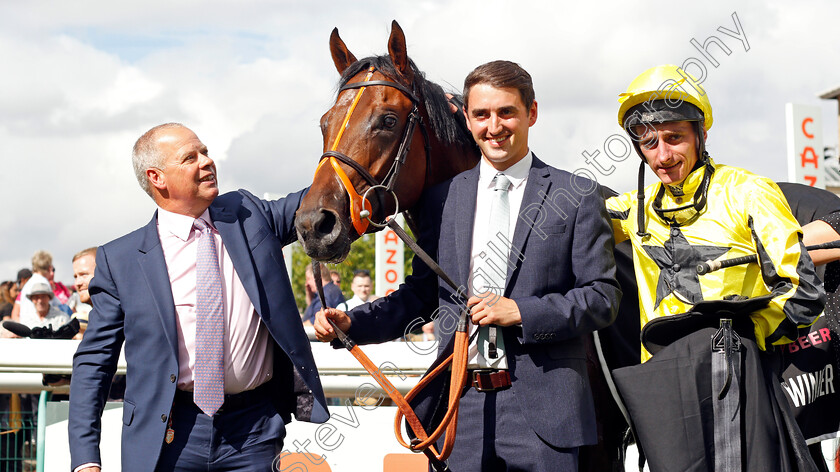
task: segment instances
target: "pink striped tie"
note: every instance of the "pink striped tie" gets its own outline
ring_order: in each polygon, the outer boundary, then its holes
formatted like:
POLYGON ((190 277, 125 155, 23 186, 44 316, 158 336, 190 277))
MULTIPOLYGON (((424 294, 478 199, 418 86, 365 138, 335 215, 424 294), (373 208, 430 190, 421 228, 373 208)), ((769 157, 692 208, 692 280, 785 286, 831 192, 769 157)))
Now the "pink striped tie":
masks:
POLYGON ((194 403, 209 416, 213 416, 224 403, 224 355, 223 351, 225 326, 223 302, 223 289, 215 240, 210 226, 203 219, 196 219, 194 224, 201 232, 198 243, 196 266, 196 315, 197 319, 194 385, 194 403))

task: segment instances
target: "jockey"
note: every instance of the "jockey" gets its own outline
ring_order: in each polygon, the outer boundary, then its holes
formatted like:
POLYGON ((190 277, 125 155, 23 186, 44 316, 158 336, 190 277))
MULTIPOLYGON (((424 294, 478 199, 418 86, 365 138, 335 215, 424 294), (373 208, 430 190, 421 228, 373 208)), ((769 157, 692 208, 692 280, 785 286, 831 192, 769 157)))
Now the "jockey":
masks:
MULTIPOLYGON (((756 396, 746 374, 733 380, 742 387, 734 402, 746 432, 734 426, 735 434, 750 439, 730 452, 716 451, 718 436, 725 437, 725 428, 716 423, 712 434, 710 419, 704 418, 695 435, 682 430, 683 418, 672 418, 679 432, 669 435, 667 426, 660 428, 655 444, 646 443, 643 423, 649 418, 637 418, 630 412, 639 440, 654 470, 655 449, 667 449, 667 441, 678 435, 694 446, 682 458, 692 457, 691 451, 698 451, 694 461, 707 460, 709 470, 775 470, 802 470, 791 467, 804 447, 800 433, 789 428, 781 419, 787 412, 783 397, 775 398, 777 374, 760 375, 775 364, 774 346, 796 339, 797 329, 812 324, 824 307, 824 294, 811 261, 801 242, 802 233, 780 189, 771 181, 742 169, 715 163, 706 151, 705 141, 713 121, 711 105, 704 89, 689 74, 672 64, 649 69, 634 79, 619 99, 618 121, 632 139, 642 162, 639 170, 638 189, 606 200, 617 243, 629 239, 632 244, 642 327, 658 318, 690 312, 701 301, 765 297, 769 302, 755 307, 735 324, 739 342, 756 347, 754 355, 743 354, 743 369, 756 371, 767 390, 756 396), (697 265, 708 260, 721 260, 756 254, 760 263, 738 265, 698 276, 697 265), (769 416, 773 432, 753 434, 751 412, 769 416), (659 177, 659 182, 644 187, 645 164, 659 177), (733 460, 739 467, 724 466, 721 460, 733 460), (770 455, 758 463, 755 458, 762 454, 770 455), (759 359, 762 367, 750 364, 751 360, 759 359), (761 401, 769 396, 772 406, 761 401)), ((702 385, 696 385, 701 416, 711 409, 711 395, 705 394, 702 385)), ((700 376, 709 377, 709 335, 697 342, 706 351, 700 376)), ((665 457, 659 465, 662 470, 687 470, 674 467, 674 459, 665 457)), ((641 362, 651 360, 651 353, 643 346, 641 362)), ((673 413, 657 401, 660 415, 673 413)), ((686 350, 688 335, 677 343, 686 350)), ((671 391, 663 395, 687 395, 671 391)), ((661 417, 656 420, 667 423, 670 418, 661 417)), ((685 417, 698 416, 683 410, 685 417)), ((657 375, 672 375, 661 370, 657 375)))

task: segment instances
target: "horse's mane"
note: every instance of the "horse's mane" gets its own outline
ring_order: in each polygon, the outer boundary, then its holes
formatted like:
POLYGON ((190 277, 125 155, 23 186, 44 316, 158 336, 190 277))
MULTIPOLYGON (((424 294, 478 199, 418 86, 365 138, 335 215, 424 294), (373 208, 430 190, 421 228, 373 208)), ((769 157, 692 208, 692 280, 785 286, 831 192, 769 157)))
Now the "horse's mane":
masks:
MULTIPOLYGON (((423 103, 426 109, 431 123, 427 123, 441 142, 447 145, 455 145, 471 147, 477 147, 466 126, 465 119, 460 111, 453 114, 443 88, 437 84, 426 80, 424 73, 417 68, 413 61, 409 58, 409 64, 414 74, 414 92, 423 103)), ((353 63, 343 72, 338 85, 338 89, 344 86, 354 76, 372 66, 391 80, 400 82, 398 73, 390 57, 384 55, 364 58, 353 63)), ((454 94, 458 103, 463 103, 459 95, 454 94)))

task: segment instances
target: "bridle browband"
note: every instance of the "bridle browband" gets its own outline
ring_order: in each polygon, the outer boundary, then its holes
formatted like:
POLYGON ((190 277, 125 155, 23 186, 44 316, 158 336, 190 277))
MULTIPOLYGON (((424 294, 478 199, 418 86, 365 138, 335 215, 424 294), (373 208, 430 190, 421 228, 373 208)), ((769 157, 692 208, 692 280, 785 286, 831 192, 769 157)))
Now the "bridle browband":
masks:
POLYGON ((418 122, 424 141, 427 177, 431 159, 431 148, 428 133, 419 111, 418 105, 420 101, 415 93, 399 83, 385 80, 369 80, 377 69, 370 65, 363 81, 346 84, 339 89, 338 95, 349 89, 359 89, 345 117, 331 148, 322 154, 315 176, 325 163, 329 162, 347 192, 350 202, 350 215, 353 226, 359 236, 365 233, 370 225, 381 228, 386 225, 384 214, 385 210, 383 194, 390 193, 398 204, 394 188, 401 169, 405 163, 418 122), (349 156, 337 150, 339 142, 364 91, 369 86, 385 86, 397 89, 413 102, 407 118, 407 122, 392 164, 382 181, 378 182, 369 171, 349 156), (368 183, 369 187, 363 195, 359 195, 351 181, 338 162, 348 165, 368 183), (365 195, 372 189, 382 189, 384 192, 376 192, 380 209, 383 214, 382 224, 371 221, 371 206, 365 195))

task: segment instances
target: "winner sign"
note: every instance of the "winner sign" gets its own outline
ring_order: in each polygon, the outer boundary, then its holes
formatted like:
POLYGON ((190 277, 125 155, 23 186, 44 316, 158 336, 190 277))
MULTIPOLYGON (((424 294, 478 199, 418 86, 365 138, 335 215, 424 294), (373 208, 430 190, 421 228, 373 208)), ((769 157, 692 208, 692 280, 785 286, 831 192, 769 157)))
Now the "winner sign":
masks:
MULTIPOLYGON (((397 289, 404 279, 404 244, 393 230, 387 227, 375 234, 375 250, 376 254, 375 269, 376 274, 375 287, 375 293, 380 296, 386 296, 397 289)), ((398 224, 403 225, 403 218, 399 214, 397 221, 398 224)))

